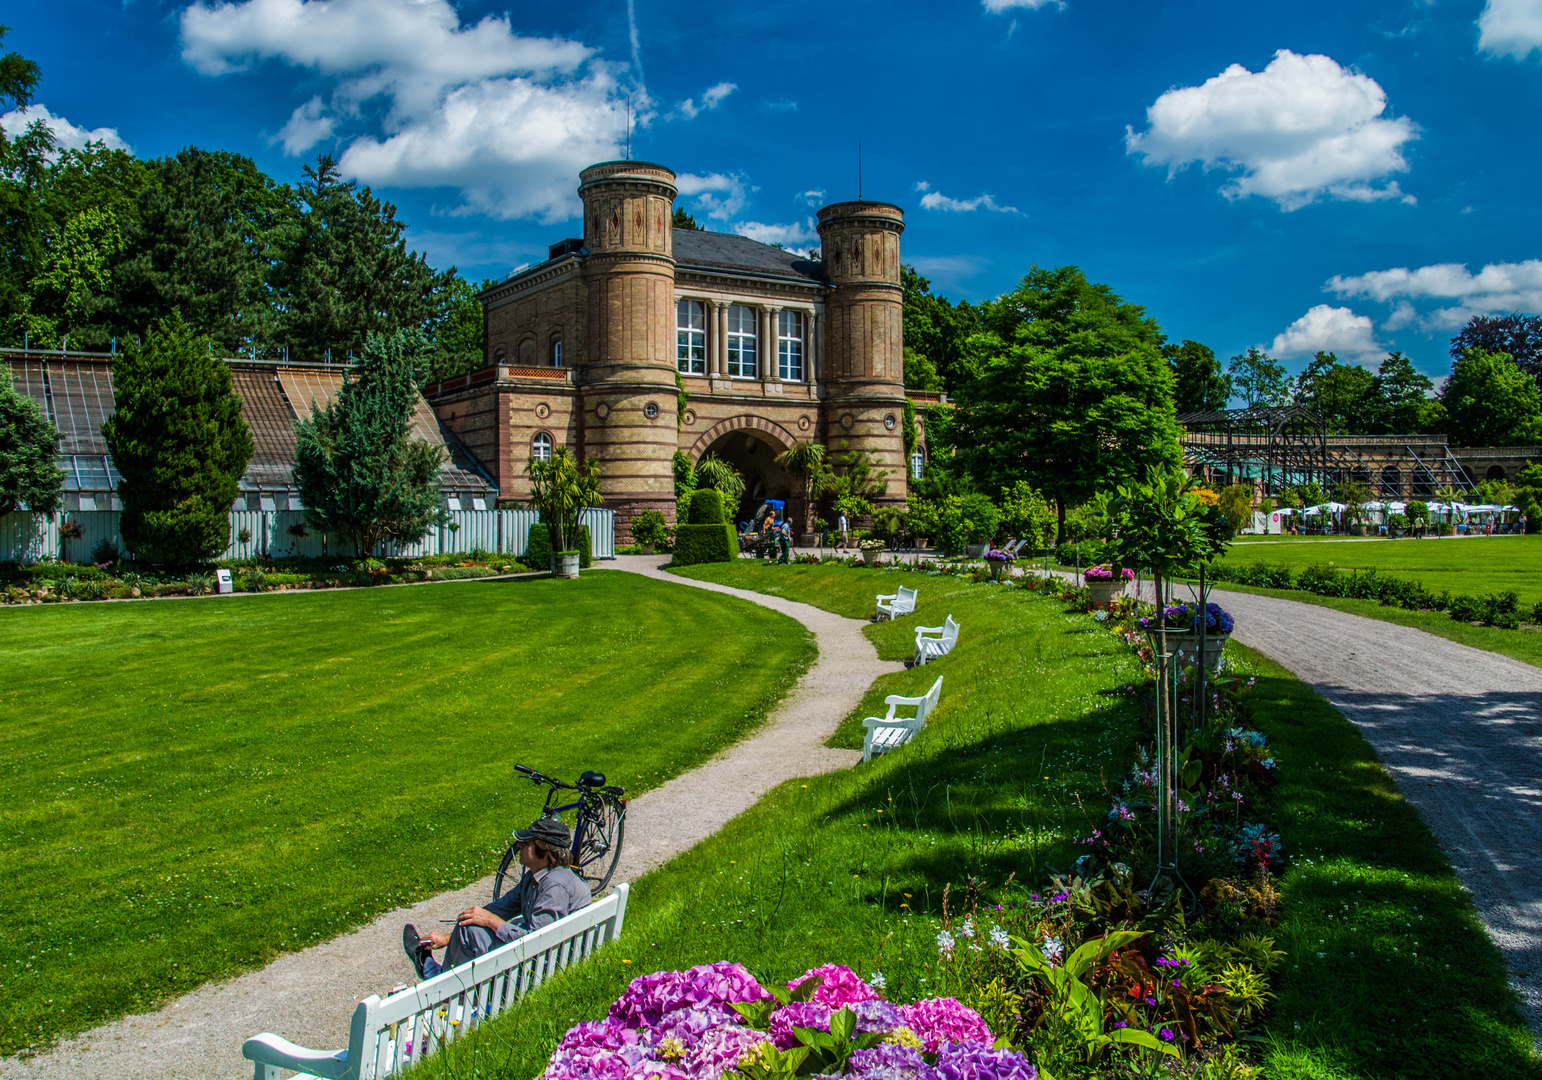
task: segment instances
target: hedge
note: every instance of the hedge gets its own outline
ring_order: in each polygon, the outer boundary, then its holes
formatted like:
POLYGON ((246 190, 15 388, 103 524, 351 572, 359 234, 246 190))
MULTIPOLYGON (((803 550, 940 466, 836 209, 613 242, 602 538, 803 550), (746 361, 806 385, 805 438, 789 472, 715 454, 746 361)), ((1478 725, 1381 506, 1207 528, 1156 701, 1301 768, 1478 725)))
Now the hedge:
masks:
POLYGON ((739 554, 738 538, 734 527, 724 524, 689 524, 677 526, 673 561, 675 565, 685 565, 713 562, 732 562, 739 554))
MULTIPOLYGON (((545 523, 536 523, 531 526, 525 555, 520 559, 534 570, 551 570, 553 566, 553 550, 548 527, 545 523)), ((577 549, 580 554, 580 568, 590 568, 592 561, 592 545, 587 525, 581 525, 577 549)))
POLYGON ((721 495, 714 489, 707 488, 696 491, 691 495, 689 525, 720 525, 726 523, 721 495))

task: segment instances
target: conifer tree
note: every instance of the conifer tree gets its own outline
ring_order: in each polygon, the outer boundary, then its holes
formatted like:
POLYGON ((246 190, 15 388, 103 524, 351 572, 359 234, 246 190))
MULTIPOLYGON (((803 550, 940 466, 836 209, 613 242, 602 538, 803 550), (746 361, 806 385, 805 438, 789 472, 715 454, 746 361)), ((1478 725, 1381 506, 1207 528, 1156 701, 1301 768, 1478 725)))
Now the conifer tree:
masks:
POLYGON ((306 165, 299 195, 306 205, 297 226, 295 238, 274 269, 272 279, 283 309, 279 336, 290 347, 292 359, 323 360, 329 351, 336 361, 361 351, 369 334, 390 334, 403 327, 425 327, 437 313, 436 284, 446 275, 436 276, 422 256, 408 252, 404 238, 405 224, 396 219, 394 205, 376 199, 369 188, 343 181, 333 159, 323 154, 314 167, 306 165))
POLYGON ((35 402, 15 390, 8 371, 0 367, 0 519, 24 505, 33 512, 51 514, 60 506, 64 474, 55 463, 61 434, 42 414, 35 402))
POLYGON ((120 526, 125 543, 138 557, 156 563, 186 564, 206 559, 221 552, 229 543, 229 509, 239 493, 239 480, 255 449, 228 367, 212 355, 212 344, 175 314, 156 323, 144 340, 127 345, 114 367, 116 413, 101 428, 122 480, 117 491, 124 508, 120 526))
POLYGON ((293 475, 312 527, 353 538, 359 556, 371 555, 386 538, 408 544, 421 539, 431 527, 444 521, 439 482, 440 448, 412 438, 412 419, 418 396, 416 377, 430 347, 424 335, 414 328, 389 335, 371 334, 364 344, 362 359, 346 380, 336 400, 297 424, 297 451, 293 475))

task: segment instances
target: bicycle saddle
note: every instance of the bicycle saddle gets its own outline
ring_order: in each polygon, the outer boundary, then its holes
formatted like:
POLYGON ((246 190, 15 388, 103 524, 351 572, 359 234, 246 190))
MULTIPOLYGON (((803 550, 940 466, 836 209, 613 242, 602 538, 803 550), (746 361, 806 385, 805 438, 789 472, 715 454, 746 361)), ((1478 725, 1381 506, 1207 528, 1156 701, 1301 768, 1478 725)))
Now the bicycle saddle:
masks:
POLYGON ((578 782, 580 786, 589 788, 602 787, 606 784, 606 779, 603 773, 591 771, 586 771, 579 777, 578 782))

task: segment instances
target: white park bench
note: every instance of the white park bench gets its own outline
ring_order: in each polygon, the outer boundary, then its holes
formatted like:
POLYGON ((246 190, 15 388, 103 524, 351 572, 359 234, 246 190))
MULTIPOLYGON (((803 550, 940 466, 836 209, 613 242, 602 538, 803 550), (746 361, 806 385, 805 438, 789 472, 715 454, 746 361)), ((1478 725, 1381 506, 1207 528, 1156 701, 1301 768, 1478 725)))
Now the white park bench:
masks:
POLYGON ((877 609, 876 620, 881 621, 914 612, 918 594, 917 590, 901 586, 895 594, 881 594, 877 596, 877 609))
POLYGON ((254 1080, 280 1080, 280 1070, 295 1070, 297 1080, 374 1080, 402 1073, 444 1044, 465 1035, 481 1021, 493 1016, 557 972, 619 936, 622 929, 629 885, 619 884, 609 896, 463 965, 383 998, 372 995, 357 1005, 346 1050, 310 1050, 268 1032, 246 1040, 241 1053, 255 1064, 254 1080))
POLYGON ((917 667, 926 664, 929 660, 943 656, 950 652, 956 643, 960 627, 949 614, 943 626, 935 627, 917 627, 914 663, 917 667), (939 634, 939 637, 929 637, 928 634, 939 634))
POLYGON ((891 695, 885 699, 888 709, 886 717, 867 717, 863 722, 866 731, 863 750, 863 761, 868 763, 874 755, 890 752, 909 741, 924 728, 927 717, 938 703, 943 677, 939 677, 925 695, 918 697, 891 695), (898 717, 896 713, 899 707, 914 707, 914 716, 898 717))

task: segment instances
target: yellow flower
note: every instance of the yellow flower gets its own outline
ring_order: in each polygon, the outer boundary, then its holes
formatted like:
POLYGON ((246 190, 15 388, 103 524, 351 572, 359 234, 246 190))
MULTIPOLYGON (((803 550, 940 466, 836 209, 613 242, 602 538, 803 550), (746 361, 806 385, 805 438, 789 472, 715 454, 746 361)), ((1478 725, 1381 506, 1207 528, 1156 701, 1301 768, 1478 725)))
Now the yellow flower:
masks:
POLYGON ((621 962, 625 965, 629 965, 633 962, 628 959, 623 959, 621 962))
POLYGON ((913 1030, 906 1026, 901 1026, 894 1029, 885 1037, 884 1042, 905 1047, 909 1047, 918 1051, 925 1049, 922 1041, 913 1030))

